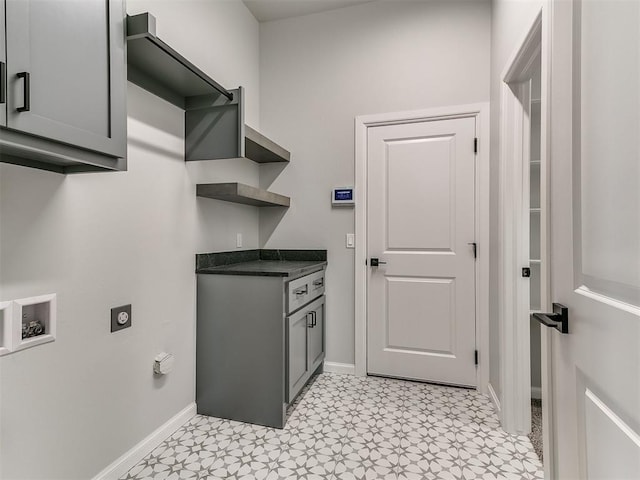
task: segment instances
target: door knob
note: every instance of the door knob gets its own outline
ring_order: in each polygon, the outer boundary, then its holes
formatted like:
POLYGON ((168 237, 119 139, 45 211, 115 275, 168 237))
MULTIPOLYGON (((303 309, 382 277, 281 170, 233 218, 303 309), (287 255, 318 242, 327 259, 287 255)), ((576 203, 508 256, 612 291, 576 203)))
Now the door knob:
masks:
POLYGON ((553 303, 553 313, 532 313, 530 317, 551 328, 555 328, 564 334, 569 333, 568 324, 568 308, 558 303, 553 303))
POLYGON ((370 260, 370 266, 375 267, 379 266, 380 265, 385 264, 388 262, 382 261, 375 257, 372 257, 370 260))

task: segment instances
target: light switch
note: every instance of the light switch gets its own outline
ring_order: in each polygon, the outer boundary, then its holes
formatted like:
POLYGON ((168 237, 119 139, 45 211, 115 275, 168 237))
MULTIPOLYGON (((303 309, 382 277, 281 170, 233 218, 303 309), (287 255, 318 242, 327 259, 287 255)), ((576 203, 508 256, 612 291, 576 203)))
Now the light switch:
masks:
POLYGON ((355 234, 351 233, 347 234, 346 235, 346 248, 355 248, 355 234))

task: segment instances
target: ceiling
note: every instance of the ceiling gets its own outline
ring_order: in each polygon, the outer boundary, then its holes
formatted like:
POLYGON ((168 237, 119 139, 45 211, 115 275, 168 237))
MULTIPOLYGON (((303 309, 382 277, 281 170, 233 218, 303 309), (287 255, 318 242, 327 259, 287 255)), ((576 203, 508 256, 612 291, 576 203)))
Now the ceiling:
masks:
POLYGON ((242 0, 254 16, 260 22, 264 22, 286 18, 294 17, 332 10, 369 2, 375 0, 242 0))

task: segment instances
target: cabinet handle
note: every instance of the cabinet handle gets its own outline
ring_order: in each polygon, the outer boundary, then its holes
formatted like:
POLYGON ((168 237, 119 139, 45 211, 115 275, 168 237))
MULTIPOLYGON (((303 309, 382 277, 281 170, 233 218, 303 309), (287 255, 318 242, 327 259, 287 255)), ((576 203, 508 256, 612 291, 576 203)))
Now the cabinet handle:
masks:
POLYGON ((312 316, 312 322, 314 328, 317 324, 317 312, 315 311, 313 311, 311 312, 312 316))
POLYGON ((6 65, 4 62, 0 62, 0 104, 4 104, 6 101, 6 65))
POLYGON ((17 112, 25 112, 30 111, 30 74, 27 72, 19 72, 16 77, 24 79, 24 87, 23 106, 17 108, 17 112))
POLYGON ((314 327, 313 318, 313 312, 309 312, 305 315, 307 319, 307 326, 308 328, 312 328, 314 327), (308 321, 309 317, 310 314, 311 316, 311 322, 308 321))

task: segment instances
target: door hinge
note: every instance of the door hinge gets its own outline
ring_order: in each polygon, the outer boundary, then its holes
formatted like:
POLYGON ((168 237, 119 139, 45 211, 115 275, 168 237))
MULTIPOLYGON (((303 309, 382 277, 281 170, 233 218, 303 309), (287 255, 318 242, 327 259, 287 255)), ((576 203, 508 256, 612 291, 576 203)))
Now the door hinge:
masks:
POLYGON ((476 138, 478 137, 474 138, 474 153, 477 154, 478 152, 478 138, 476 138))
POLYGON ((478 366, 479 364, 479 355, 478 350, 475 350, 474 358, 475 360, 475 365, 478 366))
POLYGON ((474 259, 477 259, 477 243, 475 242, 471 242, 467 244, 471 246, 472 246, 474 259))

